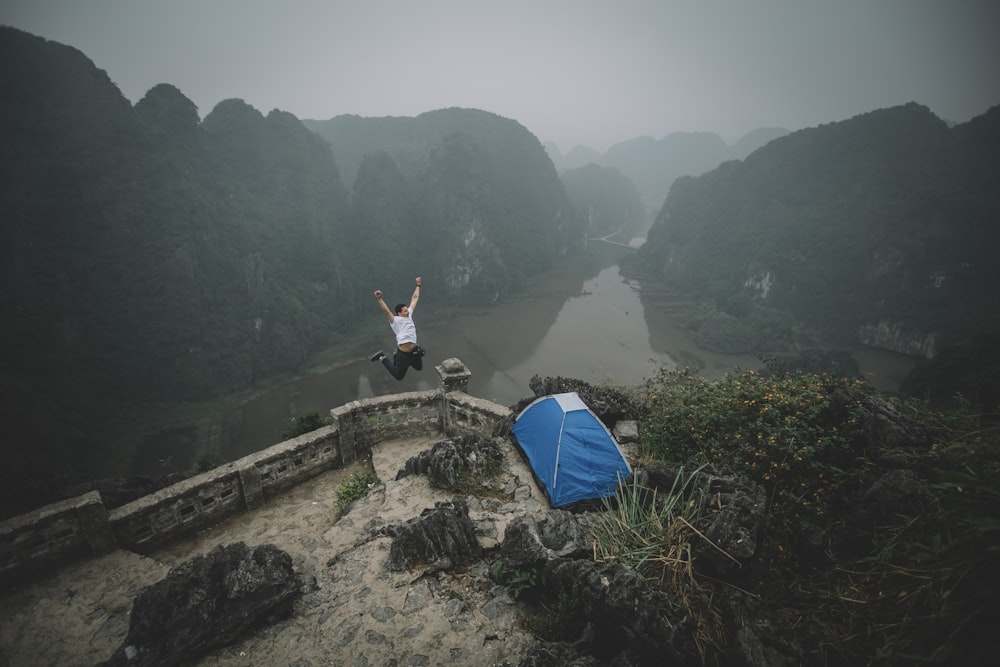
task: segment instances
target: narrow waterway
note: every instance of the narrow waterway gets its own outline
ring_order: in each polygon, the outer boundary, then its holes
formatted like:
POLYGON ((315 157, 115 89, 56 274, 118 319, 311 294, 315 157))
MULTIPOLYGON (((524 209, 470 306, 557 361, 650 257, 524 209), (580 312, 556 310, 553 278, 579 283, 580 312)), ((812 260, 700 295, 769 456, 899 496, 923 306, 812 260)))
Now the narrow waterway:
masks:
MULTIPOLYGON (((717 378, 738 368, 758 368, 762 365, 751 355, 721 355, 700 350, 682 323, 689 306, 659 284, 648 289, 621 276, 617 263, 629 248, 591 241, 586 257, 561 265, 512 301, 454 313, 436 320, 434 286, 427 285, 414 318, 417 324, 419 341, 427 351, 422 372, 411 370, 401 382, 392 378, 380 364, 371 362, 365 355, 291 381, 258 396, 238 408, 232 432, 219 443, 219 453, 228 461, 277 442, 292 417, 314 412, 324 415, 333 407, 362 398, 405 391, 433 389, 439 385, 434 367, 447 358, 459 358, 471 369, 470 393, 509 406, 533 394, 528 385, 533 375, 571 377, 594 383, 639 386, 661 368, 687 367, 708 378, 717 378)), ((864 347, 854 351, 864 373, 879 389, 894 390, 913 364, 913 358, 864 347)), ((393 338, 387 324, 382 333, 371 338, 371 350, 392 350, 393 338)), ((372 319, 383 318, 373 302, 372 319)))

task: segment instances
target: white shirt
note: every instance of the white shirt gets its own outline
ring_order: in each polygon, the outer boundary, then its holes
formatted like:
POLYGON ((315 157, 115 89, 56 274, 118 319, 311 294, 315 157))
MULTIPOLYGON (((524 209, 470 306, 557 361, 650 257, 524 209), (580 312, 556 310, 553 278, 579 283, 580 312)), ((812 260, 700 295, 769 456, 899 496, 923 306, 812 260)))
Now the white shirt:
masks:
POLYGON ((412 318, 415 308, 410 308, 410 317, 404 317, 395 314, 390 325, 393 331, 396 335, 397 346, 408 342, 416 343, 417 341, 415 325, 412 318))

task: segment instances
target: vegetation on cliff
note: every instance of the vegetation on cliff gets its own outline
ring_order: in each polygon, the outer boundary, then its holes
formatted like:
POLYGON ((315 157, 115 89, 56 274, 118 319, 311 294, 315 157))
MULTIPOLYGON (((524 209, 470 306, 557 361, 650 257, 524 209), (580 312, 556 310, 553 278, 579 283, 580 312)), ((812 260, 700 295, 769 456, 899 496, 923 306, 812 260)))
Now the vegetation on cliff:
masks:
POLYGON ((587 559, 601 566, 626 565, 672 602, 672 612, 654 623, 633 608, 641 592, 629 589, 633 617, 593 602, 615 584, 584 575, 563 590, 545 585, 548 564, 507 551, 492 573, 526 605, 528 621, 549 653, 565 659, 531 664, 567 664, 596 655, 610 664, 614 655, 628 655, 634 665, 662 664, 662 654, 650 647, 697 645, 685 664, 800 665, 994 664, 1000 652, 993 621, 1000 609, 1000 418, 995 403, 983 410, 962 394, 933 404, 920 397, 883 394, 859 378, 789 370, 770 359, 762 372, 734 371, 713 382, 685 371, 662 371, 641 389, 592 385, 567 378, 534 378, 531 386, 537 396, 575 390, 609 426, 636 419, 639 437, 631 456, 633 473, 600 508, 581 506, 575 528, 555 528, 567 519, 558 511, 544 531, 547 545, 561 545, 560 559, 587 559), (584 525, 587 538, 569 540, 584 525), (598 628, 599 645, 586 628, 598 628))
MULTIPOLYGON (((1000 652, 991 621, 1000 609, 1000 522, 1000 423, 996 415, 968 409, 960 403, 938 410, 917 399, 884 397, 862 381, 811 374, 779 374, 769 379, 753 372, 734 373, 712 383, 682 372, 664 372, 648 384, 640 446, 645 459, 693 470, 725 471, 743 476, 766 492, 767 523, 753 558, 727 576, 720 576, 689 556, 692 546, 704 541, 707 520, 717 511, 712 494, 684 484, 653 508, 674 507, 669 516, 651 517, 648 508, 615 513, 641 526, 651 522, 665 527, 632 549, 645 554, 638 569, 690 602, 701 617, 703 648, 707 663, 724 658, 739 626, 746 625, 779 654, 811 664, 986 664, 1000 652), (735 598, 746 617, 736 619, 721 601, 735 598)), ((626 505, 636 494, 625 494, 626 505)))
POLYGON ((361 268, 362 275, 381 276, 387 271, 397 271, 395 255, 407 255, 398 261, 408 268, 402 275, 415 275, 414 264, 431 268, 419 271, 452 294, 456 302, 471 303, 491 302, 526 284, 527 280, 550 268, 555 257, 581 249, 585 224, 571 205, 554 168, 539 141, 516 121, 484 111, 452 108, 427 112, 412 118, 365 118, 341 115, 324 121, 305 121, 305 125, 327 140, 344 169, 346 183, 352 183, 357 216, 354 240, 361 251, 383 260, 361 268))
POLYGON ((774 140, 740 161, 728 162, 697 178, 678 178, 634 262, 708 303, 720 314, 743 321, 755 320, 754 329, 765 332, 752 342, 754 350, 763 351, 769 340, 787 341, 789 324, 773 316, 774 309, 789 314, 803 326, 843 345, 859 340, 861 326, 884 324, 885 340, 864 340, 909 353, 899 346, 934 335, 942 345, 961 341, 972 334, 1000 327, 999 313, 993 305, 1000 283, 1000 272, 990 254, 1000 241, 1000 201, 997 197, 1000 159, 995 139, 1000 129, 1000 107, 962 125, 949 127, 926 108, 913 103, 799 131, 774 140))

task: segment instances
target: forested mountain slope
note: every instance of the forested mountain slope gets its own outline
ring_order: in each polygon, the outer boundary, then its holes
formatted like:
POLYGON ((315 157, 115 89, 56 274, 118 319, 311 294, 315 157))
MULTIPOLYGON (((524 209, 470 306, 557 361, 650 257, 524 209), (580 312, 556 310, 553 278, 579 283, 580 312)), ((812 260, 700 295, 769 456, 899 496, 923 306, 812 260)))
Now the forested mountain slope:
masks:
POLYGON ((635 262, 731 315, 763 326, 751 347, 762 349, 777 340, 795 342, 789 326, 760 316, 768 310, 780 310, 826 339, 842 343, 859 342, 930 357, 939 346, 1000 326, 1000 309, 996 309, 1000 270, 994 256, 1000 237, 1000 107, 952 129, 924 107, 912 103, 797 132, 775 140, 740 161, 731 161, 700 177, 678 178, 635 262))
POLYGON ((549 268, 554 258, 582 247, 585 222, 577 217, 552 164, 537 138, 515 121, 481 110, 451 108, 427 112, 412 118, 365 118, 343 115, 328 120, 303 122, 329 142, 352 190, 357 229, 365 232, 353 240, 364 253, 379 258, 372 280, 397 266, 406 273, 420 272, 418 265, 442 270, 434 277, 463 300, 493 300, 523 285, 527 279, 549 268))
POLYGON ((564 171, 561 176, 567 195, 574 207, 586 221, 588 237, 601 237, 617 232, 635 233, 639 231, 645 220, 641 198, 632 181, 614 167, 603 167, 592 163, 579 168, 564 171))
MULTIPOLYGON (((4 108, 1 200, 5 213, 2 245, 4 278, 0 301, 4 322, 4 354, 22 361, 68 355, 77 366, 72 374, 62 361, 49 370, 53 379, 65 374, 90 376, 115 393, 161 399, 196 398, 241 387, 300 362, 310 347, 349 323, 330 305, 354 299, 340 243, 349 220, 349 204, 329 148, 288 114, 276 111, 265 117, 238 100, 224 101, 200 123, 194 105, 171 85, 156 86, 133 109, 110 80, 78 51, 11 30, 2 31, 4 108)), ((32 362, 17 375, 43 375, 32 362)))
MULTIPOLYGON (((350 332, 372 314, 372 290, 422 276, 442 303, 497 299, 581 244, 584 232, 539 141, 517 123, 482 111, 448 110, 413 119, 402 152, 359 151, 351 190, 345 187, 331 145, 290 114, 275 109, 265 116, 239 99, 223 100, 201 120, 195 105, 171 84, 156 85, 133 107, 107 75, 78 50, 0 26, 0 211, 0 371, 5 409, 0 429, 21 457, 6 468, 12 477, 27 477, 56 463, 70 469, 105 444, 120 401, 188 401, 243 389, 276 374, 294 372, 309 354, 350 332)), ((392 132, 377 122, 372 137, 385 131, 390 140, 374 142, 378 148, 393 148, 392 132)))

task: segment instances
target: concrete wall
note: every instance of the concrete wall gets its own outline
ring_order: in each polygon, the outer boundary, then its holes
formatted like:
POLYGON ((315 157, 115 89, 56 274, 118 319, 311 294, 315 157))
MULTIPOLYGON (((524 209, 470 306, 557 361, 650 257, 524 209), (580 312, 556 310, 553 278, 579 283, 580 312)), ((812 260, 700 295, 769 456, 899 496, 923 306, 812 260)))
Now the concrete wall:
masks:
POLYGON ((387 439, 439 433, 449 436, 471 431, 493 436, 509 424, 510 409, 466 394, 470 372, 458 359, 447 360, 437 368, 442 385, 440 390, 394 394, 355 401, 330 410, 334 423, 180 482, 107 512, 97 491, 50 505, 0 523, 0 588, 7 589, 28 577, 76 560, 122 548, 140 552, 149 551, 173 539, 245 511, 253 511, 275 495, 319 473, 353 463, 374 444, 387 439))

